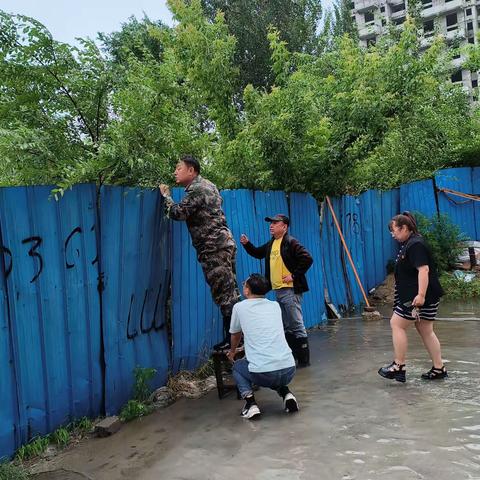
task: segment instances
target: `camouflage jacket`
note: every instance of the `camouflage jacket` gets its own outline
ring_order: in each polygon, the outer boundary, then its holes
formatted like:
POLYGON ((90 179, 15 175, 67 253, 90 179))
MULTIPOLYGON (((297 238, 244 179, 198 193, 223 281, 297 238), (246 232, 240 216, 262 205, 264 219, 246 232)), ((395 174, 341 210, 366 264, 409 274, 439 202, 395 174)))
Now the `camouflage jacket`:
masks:
POLYGON ((165 203, 166 213, 169 218, 175 220, 185 220, 192 239, 192 243, 196 250, 200 252, 214 252, 219 249, 229 247, 235 244, 232 234, 227 226, 226 219, 222 208, 222 199, 216 186, 211 182, 198 175, 185 190, 186 194, 180 203, 175 203, 170 196, 165 197, 165 203))

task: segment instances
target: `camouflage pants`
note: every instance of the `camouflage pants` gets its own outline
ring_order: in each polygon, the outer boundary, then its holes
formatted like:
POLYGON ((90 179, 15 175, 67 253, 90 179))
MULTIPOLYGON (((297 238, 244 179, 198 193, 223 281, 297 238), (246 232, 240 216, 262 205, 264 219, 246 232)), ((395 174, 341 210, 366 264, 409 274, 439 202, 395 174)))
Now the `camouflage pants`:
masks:
MULTIPOLYGON (((210 286, 212 296, 214 301, 220 308, 223 318, 228 320, 228 324, 232 313, 233 305, 238 302, 240 296, 236 281, 236 270, 235 266, 236 246, 232 245, 220 249, 215 252, 198 252, 197 257, 205 276, 207 284, 210 286)), ((229 325, 225 327, 229 328, 229 325)))

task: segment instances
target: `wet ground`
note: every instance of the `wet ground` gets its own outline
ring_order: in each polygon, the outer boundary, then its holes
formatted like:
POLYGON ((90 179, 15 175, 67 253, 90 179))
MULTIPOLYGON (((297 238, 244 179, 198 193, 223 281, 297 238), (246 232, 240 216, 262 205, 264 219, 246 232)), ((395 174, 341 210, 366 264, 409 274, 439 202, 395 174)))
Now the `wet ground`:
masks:
MULTIPOLYGON (((428 382, 420 380, 420 374, 430 368, 430 362, 415 330, 411 330, 406 384, 386 380, 377 375, 377 369, 392 360, 389 320, 367 322, 357 319, 344 319, 311 333, 312 366, 298 371, 292 387, 302 408, 298 414, 289 415, 283 412, 281 403, 273 392, 262 388, 255 396, 264 415, 256 423, 244 420, 238 416, 242 403, 232 395, 219 401, 214 391, 199 400, 183 400, 144 419, 132 422, 111 438, 89 440, 43 464, 41 468, 58 472, 41 476, 41 480, 73 480, 85 478, 100 480, 134 479, 143 480, 222 480, 230 478, 263 480, 356 479, 436 479, 480 479, 480 320, 439 321, 435 324, 450 377, 446 381, 428 382)), ((480 318, 480 308, 468 311, 464 304, 462 309, 449 309, 447 317, 462 318, 480 318), (475 315, 453 315, 454 310, 477 313, 475 315)))

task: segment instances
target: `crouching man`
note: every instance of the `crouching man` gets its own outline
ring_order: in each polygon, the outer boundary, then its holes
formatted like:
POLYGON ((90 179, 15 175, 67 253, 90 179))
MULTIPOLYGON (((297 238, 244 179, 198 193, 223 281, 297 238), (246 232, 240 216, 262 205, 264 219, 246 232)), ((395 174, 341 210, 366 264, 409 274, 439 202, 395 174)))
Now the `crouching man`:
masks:
POLYGON ((295 397, 290 391, 288 387, 295 374, 295 362, 291 350, 286 341, 283 326, 281 309, 278 303, 265 298, 266 293, 270 290, 270 283, 265 277, 259 274, 251 274, 243 284, 243 294, 246 299, 234 305, 230 327, 231 339, 231 349, 228 354, 228 358, 233 362, 235 354, 235 350, 239 343, 243 332, 245 351, 245 358, 235 361, 233 367, 233 374, 242 397, 246 403, 241 412, 242 417, 251 419, 259 416, 261 412, 255 400, 252 385, 267 387, 277 392, 282 399, 285 411, 289 413, 298 411, 299 408, 295 397))

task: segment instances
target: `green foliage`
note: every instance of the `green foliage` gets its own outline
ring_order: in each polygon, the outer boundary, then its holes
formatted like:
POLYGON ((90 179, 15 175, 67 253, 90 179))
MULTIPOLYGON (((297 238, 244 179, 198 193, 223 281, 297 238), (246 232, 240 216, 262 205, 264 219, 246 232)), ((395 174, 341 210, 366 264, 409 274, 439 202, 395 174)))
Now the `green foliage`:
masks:
POLYGON ((162 29, 169 30, 161 21, 152 21, 145 15, 141 22, 132 16, 127 22, 123 23, 120 31, 113 32, 109 34, 99 32, 98 36, 106 51, 112 59, 114 63, 127 66, 130 58, 132 56, 141 61, 153 58, 160 62, 164 49, 160 36, 151 34, 152 30, 162 29))
POLYGON ((448 215, 442 214, 429 218, 419 213, 415 213, 417 224, 419 231, 425 239, 430 248, 439 272, 444 272, 454 268, 457 259, 462 250, 461 242, 467 239, 460 231, 460 228, 452 222, 448 215))
POLYGON ((148 383, 150 381, 155 377, 156 371, 154 368, 146 368, 136 367, 134 370, 135 381, 134 388, 134 394, 133 398, 139 402, 143 402, 147 401, 151 393, 151 389, 148 383))
POLYGON ((68 430, 73 433, 83 435, 88 433, 92 431, 93 429, 93 421, 87 417, 83 417, 79 419, 74 421, 68 425, 68 430))
POLYGON ((69 431, 67 428, 61 427, 54 431, 50 436, 49 440, 53 443, 57 445, 58 447, 63 448, 67 446, 70 441, 71 436, 69 431))
POLYGON ((120 413, 120 419, 125 422, 128 422, 140 417, 145 416, 149 414, 153 411, 153 407, 133 399, 131 399, 122 409, 120 413))
MULTIPOLYGON (((421 48, 418 32, 418 2, 411 4, 411 16, 400 30, 394 28, 374 46, 366 49, 359 47, 346 0, 339 0, 321 28, 317 28, 321 12, 319 0, 261 2, 257 0, 168 0, 176 23, 172 28, 146 18, 130 18, 118 33, 100 34, 102 49, 90 40, 80 41, 76 47, 56 42, 45 27, 32 18, 0 12, 0 185, 56 184, 58 194, 78 182, 91 182, 150 187, 173 182, 172 171, 180 154, 190 152, 202 159, 205 174, 222 187, 308 191, 316 196, 355 193, 371 188, 388 189, 409 181, 432 177, 441 168, 477 164, 480 153, 480 111, 460 86, 450 84, 452 70, 451 53, 440 36, 426 49, 421 48)), ((464 48, 465 67, 477 70, 480 63, 480 46, 470 45, 464 48)))
POLYGON ((0 480, 28 480, 29 476, 25 469, 21 466, 16 465, 12 463, 0 463, 0 480))
POLYGON ((318 48, 318 36, 317 32, 322 12, 320 0, 277 0, 273 1, 253 0, 203 0, 202 4, 209 19, 213 22, 219 11, 223 12, 228 30, 236 38, 236 44, 234 61, 240 71, 237 83, 236 89, 240 94, 246 86, 250 84, 257 88, 270 88, 275 82, 276 74, 272 70, 273 64, 270 49, 269 30, 273 29, 278 32, 280 41, 284 42, 290 52, 314 53, 318 48))
POLYGON ((50 442, 49 436, 44 436, 42 437, 37 437, 33 439, 29 443, 22 446, 18 449, 15 455, 15 460, 22 461, 37 457, 44 453, 48 446, 50 442))
POLYGON ((443 273, 440 278, 440 282, 445 292, 445 298, 452 300, 459 300, 476 299, 480 298, 480 278, 476 278, 470 282, 465 282, 448 273, 443 273))
POLYGON ((70 442, 73 436, 74 437, 82 436, 92 431, 93 427, 93 421, 86 417, 81 418, 73 421, 67 425, 59 428, 49 435, 34 437, 29 443, 22 446, 16 451, 15 459, 21 462, 22 461, 37 457, 44 453, 50 443, 60 448, 65 448, 70 442))
POLYGON ((144 416, 149 414, 153 411, 153 407, 149 403, 149 399, 152 390, 147 382, 151 381, 154 377, 157 371, 153 368, 148 368, 136 367, 134 370, 135 381, 133 391, 133 399, 129 400, 126 405, 123 406, 120 413, 120 417, 122 421, 128 422, 136 418, 144 416))
MULTIPOLYGON (((439 38, 422 54, 414 22, 409 20, 397 40, 389 37, 367 50, 360 48, 355 40, 348 36, 337 39, 333 47, 320 56, 296 56, 291 59, 291 73, 269 92, 262 92, 249 87, 244 92, 245 105, 241 129, 234 140, 222 143, 216 151, 212 175, 225 186, 306 191, 321 196, 327 194, 358 193, 370 188, 388 189, 410 180, 431 177, 440 167, 460 165, 467 141, 473 139, 474 150, 478 153, 478 124, 471 115, 467 97, 462 89, 449 83, 450 62, 446 45, 439 38)), ((282 46, 274 39, 277 50, 282 46)), ((283 73, 286 68, 276 68, 283 73)))

